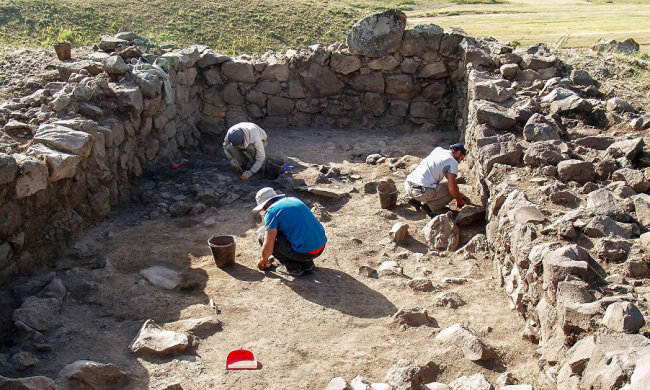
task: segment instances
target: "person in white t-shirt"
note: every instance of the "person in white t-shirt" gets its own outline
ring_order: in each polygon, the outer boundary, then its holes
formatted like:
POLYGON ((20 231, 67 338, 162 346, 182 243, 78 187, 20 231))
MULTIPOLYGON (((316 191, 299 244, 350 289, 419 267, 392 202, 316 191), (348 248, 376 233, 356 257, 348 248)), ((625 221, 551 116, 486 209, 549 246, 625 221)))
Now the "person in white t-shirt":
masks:
POLYGON ((241 172, 241 180, 248 180, 252 175, 262 169, 266 160, 266 154, 265 149, 267 142, 267 135, 263 129, 254 123, 248 122, 241 122, 229 128, 224 139, 223 146, 224 152, 230 163, 234 168, 241 172))
POLYGON ((456 180, 458 173, 458 164, 465 158, 466 150, 462 144, 455 144, 446 149, 437 146, 427 157, 423 159, 413 172, 408 175, 405 182, 405 191, 411 198, 408 203, 417 209, 423 211, 432 219, 435 215, 435 211, 447 205, 454 198, 459 208, 464 207, 463 195, 460 191, 456 180))

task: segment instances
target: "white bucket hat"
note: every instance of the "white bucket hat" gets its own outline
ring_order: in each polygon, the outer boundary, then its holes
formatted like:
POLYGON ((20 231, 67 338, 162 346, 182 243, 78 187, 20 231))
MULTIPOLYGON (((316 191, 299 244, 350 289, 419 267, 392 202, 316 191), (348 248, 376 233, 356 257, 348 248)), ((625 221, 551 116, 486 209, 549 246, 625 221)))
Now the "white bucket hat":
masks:
POLYGON ((253 210, 253 212, 259 212, 265 206, 267 202, 273 199, 285 196, 284 194, 277 192, 271 187, 264 187, 257 192, 255 197, 257 205, 253 210))

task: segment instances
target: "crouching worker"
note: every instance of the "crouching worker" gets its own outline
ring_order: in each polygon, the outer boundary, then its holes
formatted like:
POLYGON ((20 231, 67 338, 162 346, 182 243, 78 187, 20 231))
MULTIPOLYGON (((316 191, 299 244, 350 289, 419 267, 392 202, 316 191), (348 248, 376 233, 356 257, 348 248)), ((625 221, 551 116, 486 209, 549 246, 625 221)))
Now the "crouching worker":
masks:
POLYGON ((257 205, 252 212, 265 211, 263 219, 264 226, 260 227, 257 237, 262 247, 262 259, 257 266, 262 270, 267 269, 270 258, 272 254, 282 265, 277 268, 276 272, 297 277, 314 271, 315 267, 313 260, 322 254, 327 240, 324 228, 304 203, 295 197, 286 197, 269 186, 259 190, 255 197, 257 205))
POLYGON ((246 180, 259 171, 264 165, 266 157, 265 150, 267 142, 267 135, 264 130, 254 123, 248 122, 241 122, 228 129, 223 144, 224 152, 233 167, 242 173, 241 179, 246 180))
POLYGON ((446 149, 437 146, 427 157, 423 159, 413 172, 408 175, 404 184, 406 192, 411 198, 408 203, 417 209, 424 212, 432 219, 435 215, 435 211, 447 205, 454 198, 459 208, 464 206, 463 194, 459 190, 456 179, 458 174, 458 164, 465 158, 466 150, 462 144, 455 144, 446 149))

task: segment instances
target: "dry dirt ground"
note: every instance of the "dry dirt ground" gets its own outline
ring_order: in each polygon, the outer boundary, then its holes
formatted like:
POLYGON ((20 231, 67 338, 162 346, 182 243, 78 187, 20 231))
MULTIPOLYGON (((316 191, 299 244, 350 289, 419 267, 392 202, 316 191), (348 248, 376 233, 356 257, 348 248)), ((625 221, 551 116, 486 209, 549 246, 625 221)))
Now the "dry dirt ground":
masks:
MULTIPOLYGON (((70 268, 70 262, 62 258, 59 272, 71 287, 62 308, 63 325, 45 335, 53 350, 43 356, 40 363, 16 376, 43 375, 54 378, 63 366, 80 359, 112 363, 130 374, 129 389, 161 389, 178 382, 185 389, 324 389, 333 377, 340 376, 349 381, 358 375, 374 382, 381 382, 391 366, 403 357, 420 366, 432 360, 442 368, 440 374, 427 379, 448 383, 460 376, 482 372, 492 382, 507 369, 522 383, 533 384, 537 390, 547 387, 539 374, 534 345, 520 338, 525 321, 510 309, 505 293, 494 277, 490 258, 468 258, 452 253, 428 251, 421 229, 429 218, 406 205, 401 195, 392 220, 381 214, 377 193, 365 194, 363 183, 388 176, 394 178, 402 194, 403 177, 410 167, 391 171, 387 165, 368 165, 362 161, 367 154, 379 152, 386 156, 424 156, 436 145, 448 145, 458 137, 455 132, 392 134, 351 129, 349 130, 269 130, 269 154, 283 156, 297 167, 273 182, 257 174, 241 188, 248 194, 223 207, 211 208, 200 214, 176 218, 150 218, 151 213, 136 204, 117 210, 107 221, 81 236, 75 247, 94 246, 95 250, 86 266, 70 268), (288 190, 311 206, 320 204, 331 214, 331 221, 323 223, 329 240, 323 255, 316 260, 317 269, 314 274, 295 279, 257 270, 260 248, 254 234, 261 221, 252 211, 255 190, 268 185, 277 186, 288 176, 314 185, 320 166, 340 168, 341 173, 325 185, 357 188, 350 197, 337 200, 288 190), (152 319, 162 326, 175 320, 214 316, 224 323, 221 330, 199 340, 191 352, 172 358, 135 356, 126 349, 146 319, 152 319), (467 325, 498 351, 497 359, 481 366, 464 359, 460 350, 437 344, 435 337, 440 330, 459 322, 467 325), (214 234, 237 236, 236 264, 223 270, 216 266, 206 241, 214 234), (181 286, 171 291, 152 286, 137 271, 155 265, 165 266, 183 274, 181 286), (241 346, 254 352, 262 366, 260 370, 225 371, 226 353, 241 346), (417 306, 427 309, 432 320, 429 326, 403 328, 390 318, 400 309, 417 306), (386 260, 397 260, 404 269, 404 276, 370 278, 357 273, 362 264, 377 266, 386 260), (455 309, 434 306, 434 297, 441 292, 457 292, 466 304, 455 309), (398 221, 408 223, 410 235, 404 244, 396 245, 386 241, 391 226, 398 221), (412 291, 407 284, 410 278, 419 276, 431 279, 438 289, 429 293, 412 291), (217 315, 207 304, 213 298, 221 312, 217 315)), ((195 155, 179 169, 153 177, 160 185, 170 184, 180 189, 226 175, 241 184, 220 156, 195 155)), ((461 245, 485 228, 479 224, 462 230, 461 245)))

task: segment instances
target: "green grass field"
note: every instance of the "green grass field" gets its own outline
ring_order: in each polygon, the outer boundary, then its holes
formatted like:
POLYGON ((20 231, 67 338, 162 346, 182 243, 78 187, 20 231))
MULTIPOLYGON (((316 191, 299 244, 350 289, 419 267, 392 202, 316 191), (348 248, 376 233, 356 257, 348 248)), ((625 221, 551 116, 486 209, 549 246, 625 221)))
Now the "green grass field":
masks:
POLYGON ((587 47, 601 38, 623 39, 632 37, 643 45, 650 45, 650 0, 332 0, 223 0, 219 1, 189 0, 0 0, 0 45, 33 46, 45 46, 57 41, 70 40, 75 45, 91 45, 97 42, 101 34, 114 34, 121 28, 129 29, 160 44, 173 43, 184 45, 203 43, 225 54, 261 54, 268 50, 300 49, 314 43, 331 43, 344 40, 354 22, 364 16, 390 8, 398 8, 407 12, 409 25, 428 23, 460 27, 472 35, 490 35, 502 40, 515 41, 524 44, 543 42, 550 44, 560 40, 566 47, 587 47))

